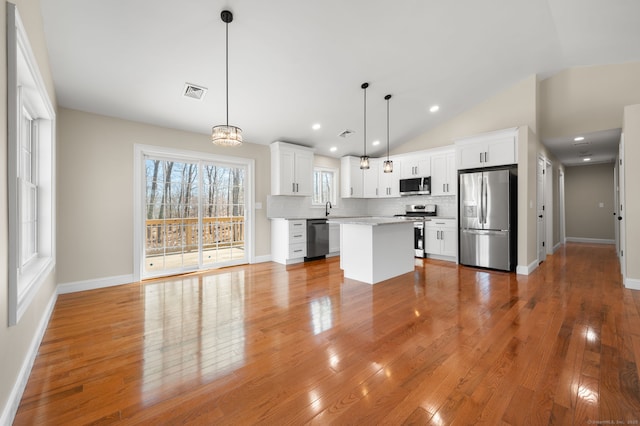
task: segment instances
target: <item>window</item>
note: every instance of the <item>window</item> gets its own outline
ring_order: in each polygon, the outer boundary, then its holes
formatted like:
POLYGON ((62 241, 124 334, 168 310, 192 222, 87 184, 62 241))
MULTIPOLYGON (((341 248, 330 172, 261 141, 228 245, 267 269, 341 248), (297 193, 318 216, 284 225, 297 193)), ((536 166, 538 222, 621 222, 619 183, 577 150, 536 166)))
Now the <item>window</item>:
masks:
POLYGON ((313 188, 312 205, 324 205, 329 201, 333 205, 337 205, 337 170, 327 168, 315 167, 313 175, 313 188))
POLYGON ((41 285, 52 271, 55 264, 54 218, 55 206, 54 170, 55 158, 55 114, 15 4, 7 3, 7 111, 8 133, 7 165, 9 217, 9 254, 8 258, 9 272, 9 325, 17 324, 41 285))

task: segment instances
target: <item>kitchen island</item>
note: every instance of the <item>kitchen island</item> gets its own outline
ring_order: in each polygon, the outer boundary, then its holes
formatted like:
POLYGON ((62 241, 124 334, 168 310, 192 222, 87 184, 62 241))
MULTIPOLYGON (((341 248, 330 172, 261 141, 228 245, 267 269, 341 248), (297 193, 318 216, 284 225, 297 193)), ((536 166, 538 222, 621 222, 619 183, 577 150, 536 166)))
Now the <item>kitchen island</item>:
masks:
POLYGON ((340 266, 344 273, 345 278, 355 279, 370 284, 374 284, 414 270, 414 247, 413 243, 414 233, 413 221, 402 218, 367 217, 359 218, 329 218, 328 223, 340 224, 340 266))

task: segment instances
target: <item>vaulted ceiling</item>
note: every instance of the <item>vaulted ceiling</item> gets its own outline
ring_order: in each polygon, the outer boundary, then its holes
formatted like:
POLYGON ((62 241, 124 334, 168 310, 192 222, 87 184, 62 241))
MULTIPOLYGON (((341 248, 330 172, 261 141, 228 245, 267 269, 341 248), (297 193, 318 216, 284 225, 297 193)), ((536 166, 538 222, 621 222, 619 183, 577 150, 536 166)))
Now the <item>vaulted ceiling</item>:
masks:
POLYGON ((205 141, 212 125, 225 123, 225 27, 219 13, 226 8, 235 14, 229 26, 229 122, 243 128, 246 141, 264 145, 279 139, 314 147, 319 154, 338 157, 363 152, 363 93, 360 84, 367 81, 367 141, 369 154, 381 154, 386 148, 386 105, 383 97, 390 93, 391 147, 403 143, 532 74, 550 75, 568 67, 640 61, 640 3, 636 0, 488 0, 424 1, 325 0, 320 2, 293 0, 245 0, 236 2, 212 0, 41 0, 45 33, 58 100, 60 106, 204 134, 205 141), (201 101, 183 96, 186 82, 209 89, 201 101), (345 139, 337 135, 348 128, 356 133, 345 139), (434 104, 441 108, 436 113, 429 112, 434 104))

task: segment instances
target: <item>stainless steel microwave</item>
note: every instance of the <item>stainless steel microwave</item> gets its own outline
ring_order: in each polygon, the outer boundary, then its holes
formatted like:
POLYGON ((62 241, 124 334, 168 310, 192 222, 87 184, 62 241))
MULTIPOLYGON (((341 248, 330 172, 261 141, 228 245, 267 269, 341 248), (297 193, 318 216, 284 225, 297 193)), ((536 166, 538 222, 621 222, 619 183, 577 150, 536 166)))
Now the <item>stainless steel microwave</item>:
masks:
POLYGON ((430 177, 420 177, 417 178, 400 179, 400 195, 430 195, 430 177))

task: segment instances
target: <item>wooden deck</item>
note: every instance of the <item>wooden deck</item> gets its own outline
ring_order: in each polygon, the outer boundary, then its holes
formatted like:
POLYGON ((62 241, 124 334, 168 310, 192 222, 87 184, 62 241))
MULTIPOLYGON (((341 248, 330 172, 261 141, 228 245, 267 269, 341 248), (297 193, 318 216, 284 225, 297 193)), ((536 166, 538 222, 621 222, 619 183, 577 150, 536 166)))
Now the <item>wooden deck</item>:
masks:
POLYGON ((134 424, 379 424, 564 424, 638 424, 640 420, 640 292, 623 289, 613 246, 569 244, 547 259, 531 276, 484 271, 439 261, 416 259, 415 271, 373 286, 342 278, 338 257, 288 267, 270 262, 59 296, 15 420, 15 425, 134 424))

